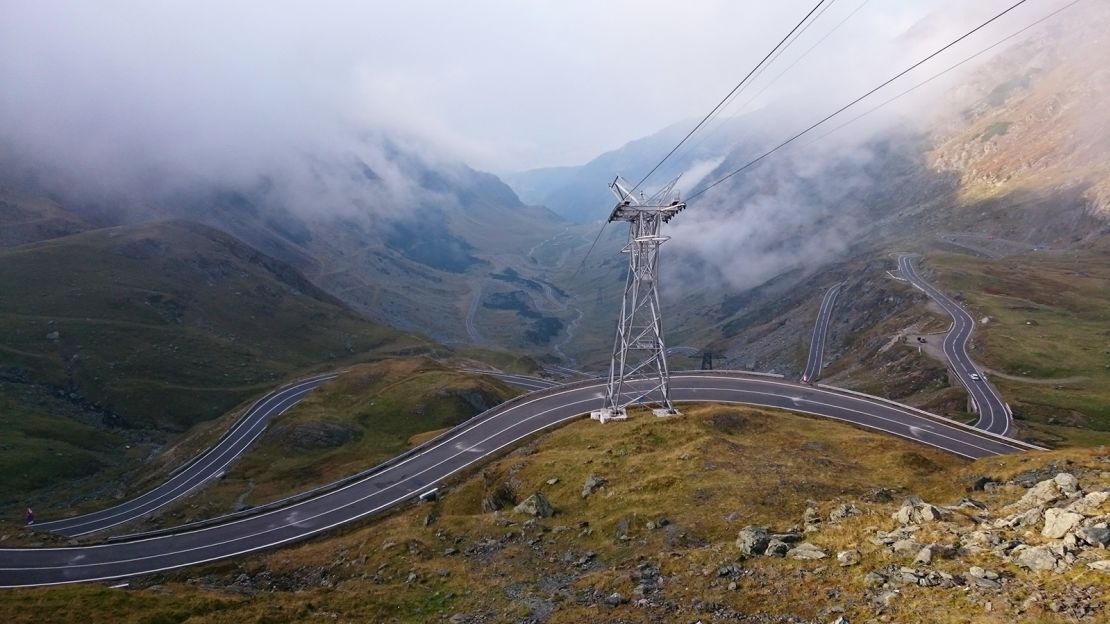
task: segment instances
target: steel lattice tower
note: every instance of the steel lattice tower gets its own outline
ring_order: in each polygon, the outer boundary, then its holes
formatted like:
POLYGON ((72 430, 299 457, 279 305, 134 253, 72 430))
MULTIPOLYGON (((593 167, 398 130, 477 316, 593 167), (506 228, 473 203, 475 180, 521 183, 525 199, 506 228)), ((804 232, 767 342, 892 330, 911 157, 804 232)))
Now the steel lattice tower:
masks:
POLYGON ((621 252, 629 254, 629 267, 616 331, 604 407, 591 413, 591 417, 602 422, 627 419, 626 407, 634 403, 653 403, 660 406, 653 411, 659 416, 677 414, 670 397, 669 369, 667 364, 658 288, 659 264, 659 246, 669 238, 661 234, 662 225, 686 207, 673 191, 677 178, 652 196, 636 195, 632 186, 619 175, 609 186, 619 200, 607 221, 626 221, 630 224, 628 242, 621 252))

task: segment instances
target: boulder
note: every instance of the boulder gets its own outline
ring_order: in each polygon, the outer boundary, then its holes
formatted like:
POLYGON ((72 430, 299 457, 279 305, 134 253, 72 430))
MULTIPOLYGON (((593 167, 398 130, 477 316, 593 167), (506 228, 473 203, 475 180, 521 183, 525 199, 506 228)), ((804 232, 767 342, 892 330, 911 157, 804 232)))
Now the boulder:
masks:
POLYGON ((1035 546, 1033 547, 1023 548, 1017 552, 1013 562, 1017 565, 1036 571, 1054 570, 1057 565, 1057 558, 1054 552, 1047 546, 1035 546))
POLYGON ((594 493, 599 488, 607 483, 607 479, 596 475, 590 474, 585 480, 583 489, 581 494, 582 498, 586 498, 594 493))
POLYGON ((1018 502, 1017 506, 1023 509, 1033 507, 1043 507, 1055 502, 1065 496, 1054 479, 1049 479, 1038 483, 1027 491, 1018 502))
POLYGON ((938 508, 929 504, 923 504, 918 507, 917 512, 922 522, 931 522, 940 520, 943 512, 938 508))
POLYGON ((764 552, 765 555, 781 557, 785 556, 790 549, 790 545, 782 540, 775 538, 771 538, 768 543, 764 552))
POLYGON ((544 495, 537 492, 523 501, 513 509, 515 512, 538 517, 550 517, 555 514, 555 509, 544 495))
POLYGON ((1094 570, 1108 572, 1110 572, 1110 559, 1106 560, 1102 560, 1089 563, 1088 567, 1094 570))
POLYGON ((920 544, 913 540, 909 539, 903 539, 894 542, 892 546, 893 550, 896 554, 902 554, 904 555, 918 552, 922 547, 920 544))
POLYGON ((1016 513, 1001 519, 996 520, 993 526, 996 528, 1017 528, 1033 526, 1040 522, 1043 511, 1041 507, 1034 507, 1025 511, 1016 513))
POLYGON ((896 513, 892 514, 892 518, 903 525, 916 524, 941 520, 944 512, 936 506, 922 502, 914 496, 906 500, 896 513))
POLYGON ((1053 508, 1045 511, 1044 518, 1044 527, 1042 530, 1042 536, 1050 538, 1059 539, 1078 526, 1084 517, 1080 514, 1053 508))
POLYGON ((860 562, 861 556, 858 550, 852 549, 838 552, 837 557, 838 564, 842 567, 854 566, 860 562))
POLYGON ((983 568, 976 566, 971 566, 968 572, 968 576, 976 578, 984 578, 990 580, 997 580, 1000 576, 995 572, 986 570, 983 568))
POLYGON ((807 506, 803 514, 803 518, 802 522, 804 527, 808 528, 818 526, 822 521, 821 515, 818 508, 814 506, 807 506))
POLYGON ((806 560, 821 559, 828 557, 826 553, 814 545, 807 543, 803 543, 787 551, 787 556, 794 559, 806 560))
POLYGON ((765 552, 770 540, 769 534, 768 530, 764 527, 751 526, 749 525, 740 530, 736 541, 736 545, 744 555, 752 555, 761 554, 765 552))
POLYGON ((914 521, 914 504, 907 502, 900 507, 898 511, 893 514, 892 518, 903 525, 909 524, 914 521))
POLYGON ((883 575, 872 570, 865 575, 864 580, 865 585, 869 587, 875 587, 880 586, 887 582, 887 578, 883 575))
POLYGON ((614 607, 618 606, 629 601, 618 593, 614 593, 607 597, 604 601, 607 605, 614 607))
POLYGON ((1060 473, 1055 476, 1053 480, 1061 491, 1067 496, 1071 496, 1077 494, 1079 491, 1079 483, 1077 478, 1073 475, 1069 473, 1060 473))
POLYGON ((1100 491, 1102 492, 1092 492, 1065 507, 1066 511, 1077 513, 1087 516, 1096 516, 1100 514, 1100 510, 1102 506, 1110 497, 1110 492, 1100 491))
POLYGON ((924 565, 928 565, 932 562, 933 554, 933 550, 931 546, 922 547, 914 559, 914 564, 924 565))
POLYGON ((1077 530, 1075 534, 1079 540, 1091 546, 1104 548, 1110 545, 1110 528, 1102 527, 1085 527, 1077 530))
POLYGON ((852 504, 845 503, 837 506, 829 515, 829 522, 834 523, 838 523, 852 516, 861 515, 861 510, 852 504))

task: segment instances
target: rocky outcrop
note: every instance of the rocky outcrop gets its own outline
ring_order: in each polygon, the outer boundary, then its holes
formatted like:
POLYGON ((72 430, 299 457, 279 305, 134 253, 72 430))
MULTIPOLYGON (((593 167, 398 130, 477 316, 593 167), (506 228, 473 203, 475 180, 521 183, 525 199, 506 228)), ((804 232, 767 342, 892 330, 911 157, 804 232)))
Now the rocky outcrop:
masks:
POLYGON ((945 512, 939 508, 915 498, 909 498, 904 502, 900 508, 892 517, 902 525, 919 524, 941 520, 945 512))
POLYGON ((606 478, 591 474, 585 480, 581 494, 582 498, 587 498, 608 482, 606 478))
POLYGON ((554 515, 556 510, 545 496, 541 493, 537 492, 527 498, 519 504, 513 508, 515 512, 536 517, 546 518, 554 515))
POLYGON ((1062 538, 1068 533, 1075 529, 1084 518, 1084 516, 1080 514, 1059 509, 1048 509, 1044 514, 1044 527, 1042 530, 1042 535, 1049 538, 1058 539, 1062 538))
POLYGON ((742 554, 749 555, 755 555, 764 554, 770 542, 770 537, 769 532, 765 527, 747 526, 740 530, 736 542, 736 546, 742 554))

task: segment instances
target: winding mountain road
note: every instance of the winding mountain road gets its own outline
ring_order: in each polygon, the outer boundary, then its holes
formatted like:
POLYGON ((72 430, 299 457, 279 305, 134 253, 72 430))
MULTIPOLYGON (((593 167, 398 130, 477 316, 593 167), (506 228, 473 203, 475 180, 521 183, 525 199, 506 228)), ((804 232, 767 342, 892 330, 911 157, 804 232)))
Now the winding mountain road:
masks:
POLYGON ((967 389, 980 416, 974 427, 1001 435, 1008 435, 1012 427, 1012 416, 1008 407, 997 391, 987 380, 967 354, 967 345, 976 322, 959 304, 918 276, 914 264, 915 256, 907 254, 899 256, 898 261, 901 275, 945 310, 953 318, 953 325, 942 341, 942 349, 950 367, 967 389))
MULTIPOLYGON (((150 573, 223 559, 297 542, 397 506, 440 486, 445 480, 540 431, 581 417, 603 400, 605 381, 593 379, 536 391, 500 405, 358 479, 287 506, 207 526, 133 540, 83 546, 0 550, 0 587, 18 587, 104 580, 150 573)), ((815 387, 768 377, 709 371, 672 374, 672 399, 682 402, 736 403, 784 409, 839 420, 897 436, 971 459, 1037 448, 882 399, 826 387, 815 387)))
POLYGON ((181 498, 198 487, 221 474, 237 458, 244 453, 267 426, 272 418, 283 413, 320 385, 336 377, 340 373, 330 372, 302 379, 282 387, 256 401, 216 444, 173 474, 167 481, 137 497, 112 507, 83 515, 35 524, 35 529, 48 531, 69 537, 84 536, 139 519, 181 498))
POLYGON ((842 283, 837 283, 827 290, 822 300, 817 318, 811 338, 808 359, 801 380, 807 383, 814 383, 819 378, 823 368, 824 352, 827 330, 836 299, 842 287, 842 283))

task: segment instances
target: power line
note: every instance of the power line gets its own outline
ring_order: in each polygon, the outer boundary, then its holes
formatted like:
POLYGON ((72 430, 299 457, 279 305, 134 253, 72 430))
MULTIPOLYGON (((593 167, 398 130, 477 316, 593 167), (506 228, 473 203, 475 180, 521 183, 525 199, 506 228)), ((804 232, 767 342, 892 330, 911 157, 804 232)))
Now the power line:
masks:
POLYGON ((778 43, 773 49, 764 56, 732 90, 672 149, 631 189, 630 194, 645 182, 663 164, 695 133, 737 92, 760 67, 764 65, 767 61, 827 0, 820 0, 813 7, 778 43))
POLYGON ((794 67, 808 56, 816 47, 822 43, 867 4, 870 0, 863 0, 856 8, 838 23, 820 39, 817 41, 785 69, 777 75, 757 93, 747 100, 737 111, 733 116, 743 110, 765 92, 794 67))
MULTIPOLYGON (((629 191, 629 195, 636 191, 661 166, 729 100, 748 80, 801 26, 824 4, 827 0, 818 0, 817 4, 784 36, 768 54, 764 56, 740 82, 672 149, 629 191)), ((589 249, 582 259, 572 278, 580 272, 604 231, 608 221, 602 223, 601 227, 589 249)))
POLYGON ((807 147, 823 139, 845 127, 905 96, 923 86, 950 72, 1048 20, 1067 9, 1077 4, 1083 0, 1074 0, 1067 4, 989 46, 935 74, 864 112, 818 136, 802 147, 807 147))
POLYGON ((694 199, 738 174, 760 162, 764 159, 830 120, 854 105, 873 94, 977 32, 1028 1, 1029 0, 1020 0, 981 24, 885 81, 874 88, 769 150, 688 197, 687 201, 694 199))
MULTIPOLYGON (((863 0, 860 4, 823 36, 805 51, 786 68, 778 74, 756 94, 749 98, 722 123, 730 121, 743 111, 756 99, 765 92, 823 42, 867 4, 870 0, 863 0)), ((756 81, 771 64, 794 43, 837 1, 834 0, 824 7, 776 56, 755 75, 748 86, 756 81)), ((692 146, 687 147, 686 153, 688 154, 694 151, 709 137, 713 130, 708 128, 692 146)), ((717 114, 710 123, 715 122, 721 118, 717 114)), ((741 89, 736 95, 737 98, 745 89, 741 89)), ((718 112, 723 112, 723 108, 718 112)))

